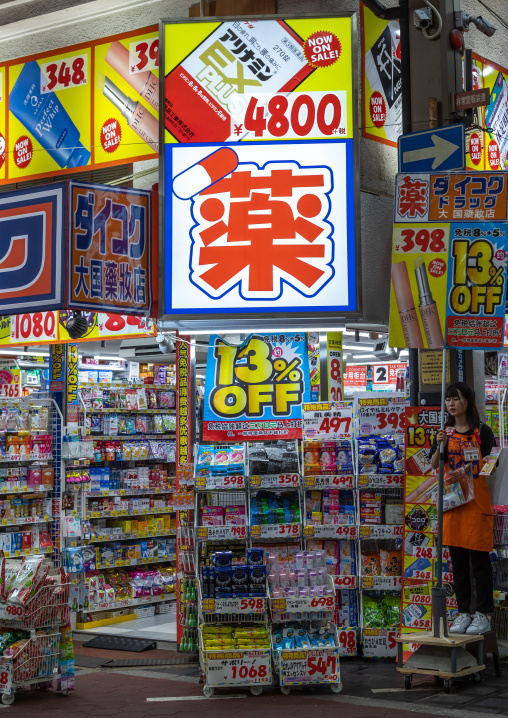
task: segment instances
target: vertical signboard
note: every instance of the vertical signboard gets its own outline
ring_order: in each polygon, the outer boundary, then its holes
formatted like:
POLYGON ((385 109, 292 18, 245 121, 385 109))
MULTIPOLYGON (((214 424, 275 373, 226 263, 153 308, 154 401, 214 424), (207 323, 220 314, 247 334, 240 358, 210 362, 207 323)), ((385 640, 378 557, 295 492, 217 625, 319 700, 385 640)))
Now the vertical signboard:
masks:
POLYGON ((502 348, 505 307, 508 240, 507 203, 507 181, 504 173, 449 173, 431 174, 401 173, 396 178, 390 317, 390 346, 437 349, 445 346, 449 348, 493 349, 502 348))
POLYGON ((165 85, 164 162, 161 179, 165 186, 163 291, 164 315, 178 318, 233 315, 266 316, 282 311, 286 314, 352 312, 357 310, 355 238, 356 230, 355 147, 353 143, 356 104, 353 92, 355 16, 215 22, 162 22, 165 85))
POLYGON ((401 67, 400 29, 398 20, 387 21, 377 18, 364 4, 360 3, 361 16, 362 64, 362 120, 363 136, 393 147, 397 147, 397 139, 402 130, 402 90, 401 67))
POLYGON ((335 401, 341 401, 344 395, 343 386, 344 377, 343 376, 343 352, 342 348, 343 340, 343 336, 341 332, 327 332, 327 358, 328 380, 328 391, 330 400, 335 401))
POLYGON ((66 349, 64 344, 52 344, 50 348, 49 387, 49 392, 63 392, 66 378, 66 349))
POLYGON ((67 345, 67 378, 66 399, 67 421, 67 427, 74 429, 78 427, 79 419, 78 376, 78 344, 73 343, 67 345))
POLYGON ((302 402, 310 402, 307 343, 304 333, 281 333, 276 335, 252 335, 239 346, 230 345, 217 335, 210 336, 206 372, 204 406, 203 415, 203 440, 228 441, 263 439, 293 439, 302 437, 302 402))
MULTIPOLYGON (((401 624, 401 635, 430 630, 432 623, 432 583, 435 579, 437 560, 443 561, 443 579, 447 594, 447 609, 448 621, 453 620, 457 605, 453 592, 453 579, 448 549, 443 548, 443 555, 439 558, 436 553, 437 516, 436 495, 438 478, 430 463, 429 452, 440 425, 440 407, 435 407, 406 407, 405 435, 404 532, 404 563, 401 624)), ((407 644, 405 648, 405 659, 416 649, 414 644, 407 644)))
POLYGON ((151 308, 151 216, 150 191, 136 190, 71 181, 68 185, 68 245, 69 249, 68 268, 68 307, 78 309, 103 309, 115 312, 149 312, 151 308))

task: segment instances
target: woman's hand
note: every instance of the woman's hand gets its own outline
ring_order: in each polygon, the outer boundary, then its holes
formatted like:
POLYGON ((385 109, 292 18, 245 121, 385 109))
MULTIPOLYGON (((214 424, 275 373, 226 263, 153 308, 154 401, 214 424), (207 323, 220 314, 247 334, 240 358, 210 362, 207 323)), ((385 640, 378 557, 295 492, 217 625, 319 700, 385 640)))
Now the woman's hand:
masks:
POLYGON ((444 441, 446 444, 447 440, 447 435, 445 429, 439 429, 436 435, 437 449, 432 455, 431 460, 431 465, 433 469, 437 469, 439 465, 440 444, 444 441))
POLYGON ((439 445, 442 441, 446 442, 447 441, 447 437, 446 430, 444 429, 439 429, 436 436, 436 440, 439 445))

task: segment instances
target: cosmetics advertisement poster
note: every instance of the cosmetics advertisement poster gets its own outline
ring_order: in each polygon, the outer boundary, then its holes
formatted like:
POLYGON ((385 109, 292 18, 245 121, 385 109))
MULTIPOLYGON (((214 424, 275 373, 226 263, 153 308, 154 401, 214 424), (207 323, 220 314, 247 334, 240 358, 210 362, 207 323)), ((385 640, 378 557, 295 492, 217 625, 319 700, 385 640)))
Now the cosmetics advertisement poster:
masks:
POLYGON ((73 181, 68 183, 68 308, 148 313, 151 309, 151 191, 104 186, 73 181))
POLYGON ((484 85, 490 89, 490 103, 484 108, 485 118, 485 127, 489 128, 486 134, 487 150, 487 166, 491 169, 507 170, 508 166, 508 71, 486 60, 483 65, 483 71, 484 85))
POLYGON ((398 20, 387 21, 379 19, 360 2, 361 14, 362 63, 362 120, 363 136, 396 148, 398 136, 402 133, 402 91, 401 68, 400 29, 398 20))
POLYGON ((423 224, 395 224, 393 238, 392 272, 390 311, 390 329, 389 340, 390 346, 397 347, 438 349, 443 347, 444 326, 445 322, 449 232, 449 224, 437 225, 423 224))
POLYGON ((109 39, 104 43, 95 45, 94 112, 94 154, 96 164, 109 163, 112 159, 124 161, 136 159, 149 159, 157 156, 159 136, 158 122, 159 98, 159 38, 158 31, 109 39))
MULTIPOLYGON (((432 601, 431 594, 432 582, 435 578, 436 558, 437 509, 434 502, 434 495, 437 488, 437 476, 430 463, 429 451, 433 443, 440 425, 441 411, 439 407, 407 407, 405 411, 405 474, 404 497, 404 553, 403 596, 401 622, 401 634, 430 630, 432 614, 432 601)), ((451 567, 448 550, 443 548, 443 579, 449 595, 447 599, 448 621, 453 620, 453 613, 456 609, 456 601, 453 595, 451 567)), ((404 644, 404 661, 415 651, 415 644, 404 644)))
POLYGON ((211 335, 209 343, 206 370, 203 418, 203 440, 226 441, 265 439, 302 439, 302 404, 311 402, 308 356, 305 333, 287 333, 250 335, 241 345, 228 344, 219 335, 211 335))
POLYGON ((12 180, 26 179, 47 173, 59 174, 64 169, 82 168, 90 164, 91 154, 91 116, 90 112, 92 93, 91 60, 92 52, 91 47, 85 47, 42 57, 9 66, 8 177, 12 180))

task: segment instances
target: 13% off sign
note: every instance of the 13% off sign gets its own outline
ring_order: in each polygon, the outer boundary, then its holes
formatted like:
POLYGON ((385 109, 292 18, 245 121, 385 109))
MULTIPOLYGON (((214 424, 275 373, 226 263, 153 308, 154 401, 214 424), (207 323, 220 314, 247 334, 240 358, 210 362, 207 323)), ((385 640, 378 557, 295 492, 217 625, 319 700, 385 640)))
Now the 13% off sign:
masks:
POLYGON ((340 674, 338 648, 332 648, 313 651, 302 650, 281 651, 280 678, 281 685, 290 685, 312 683, 340 683, 340 674))
POLYGON ((270 649, 265 651, 207 651, 207 682, 209 686, 272 684, 270 649))

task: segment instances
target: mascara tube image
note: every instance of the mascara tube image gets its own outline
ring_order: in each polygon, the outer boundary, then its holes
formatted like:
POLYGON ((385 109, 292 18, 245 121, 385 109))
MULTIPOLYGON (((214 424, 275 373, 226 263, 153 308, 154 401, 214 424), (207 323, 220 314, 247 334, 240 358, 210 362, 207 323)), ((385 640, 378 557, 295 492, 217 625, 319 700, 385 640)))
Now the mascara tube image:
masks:
POLYGON ((408 348, 424 348, 424 344, 415 307, 415 303, 412 295, 408 271, 405 261, 392 264, 391 274, 393 287, 406 346, 408 348))
POLYGON ((414 268, 417 284, 419 296, 419 311, 428 345, 432 349, 443 348, 444 344, 442 330, 436 303, 433 298, 430 288, 428 278, 424 257, 421 255, 414 260, 414 268))
POLYGON ((31 61, 25 64, 19 75, 9 96, 9 110, 48 153, 61 168, 68 167, 81 167, 87 165, 91 155, 90 151, 79 141, 80 132, 60 101, 55 92, 41 93, 41 87, 47 81, 36 61, 31 61))
POLYGON ((144 99, 159 113, 159 79, 150 71, 135 73, 130 72, 130 63, 129 50, 117 40, 111 43, 105 58, 106 62, 144 99))
POLYGON ((128 127, 134 131, 154 150, 158 153, 158 137, 159 133, 158 120, 142 105, 126 95, 107 77, 100 73, 99 74, 97 86, 107 99, 120 111, 127 121, 128 127))

